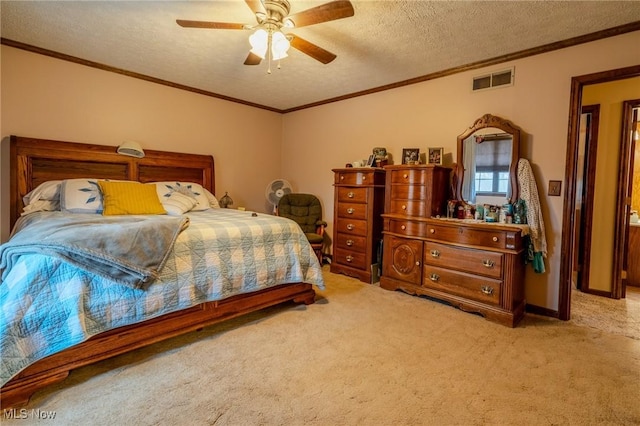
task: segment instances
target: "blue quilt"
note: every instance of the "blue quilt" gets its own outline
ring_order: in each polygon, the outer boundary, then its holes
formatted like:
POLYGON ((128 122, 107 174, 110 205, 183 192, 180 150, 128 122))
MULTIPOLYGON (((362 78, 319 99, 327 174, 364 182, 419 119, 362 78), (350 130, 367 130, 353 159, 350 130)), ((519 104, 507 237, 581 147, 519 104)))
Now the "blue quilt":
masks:
POLYGON ((191 225, 179 234, 157 279, 142 288, 137 288, 93 274, 58 257, 40 253, 19 255, 12 263, 11 269, 6 271, 0 286, 0 386, 35 361, 82 342, 99 333, 118 327, 132 324, 209 301, 219 300, 238 294, 247 293, 286 283, 305 282, 324 289, 321 267, 308 241, 296 223, 285 218, 263 214, 253 217, 250 212, 222 209, 212 209, 205 211, 187 213, 191 225))

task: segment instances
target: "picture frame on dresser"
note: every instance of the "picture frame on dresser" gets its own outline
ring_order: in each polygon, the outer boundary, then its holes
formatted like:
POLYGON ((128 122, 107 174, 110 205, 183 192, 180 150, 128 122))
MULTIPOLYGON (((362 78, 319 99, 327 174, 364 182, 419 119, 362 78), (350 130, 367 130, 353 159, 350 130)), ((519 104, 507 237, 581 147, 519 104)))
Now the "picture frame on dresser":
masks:
POLYGON ((374 167, 375 163, 376 157, 374 154, 370 154, 369 157, 365 166, 368 167, 374 167))
POLYGON ((443 164, 444 148, 440 147, 429 147, 431 148, 428 148, 427 164, 441 165, 443 164))
POLYGON ((409 165, 418 164, 420 156, 419 149, 420 148, 404 148, 402 154, 402 164, 405 165, 409 165))

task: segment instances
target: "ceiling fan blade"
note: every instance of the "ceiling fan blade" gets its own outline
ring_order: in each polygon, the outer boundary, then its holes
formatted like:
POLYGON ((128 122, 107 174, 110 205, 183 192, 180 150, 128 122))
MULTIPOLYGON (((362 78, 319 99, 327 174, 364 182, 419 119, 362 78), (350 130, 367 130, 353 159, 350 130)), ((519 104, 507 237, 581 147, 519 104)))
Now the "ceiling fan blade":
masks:
POLYGON ((290 41, 292 47, 302 52, 323 63, 323 64, 327 64, 334 60, 338 56, 326 50, 295 35, 290 34, 288 35, 292 37, 290 41))
POLYGON ((354 10, 352 4, 346 0, 337 0, 312 8, 300 12, 286 17, 294 23, 296 28, 344 18, 354 16, 354 10))
POLYGON ((177 19, 176 21, 178 25, 188 28, 196 28, 219 29, 245 29, 245 24, 233 23, 212 22, 204 21, 197 21, 177 19))
POLYGON ((247 4, 254 14, 260 13, 262 14, 266 14, 266 10, 261 0, 245 0, 246 4, 247 4))
POLYGON ((262 58, 255 54, 251 52, 250 51, 244 63, 244 65, 257 65, 261 63, 262 58))

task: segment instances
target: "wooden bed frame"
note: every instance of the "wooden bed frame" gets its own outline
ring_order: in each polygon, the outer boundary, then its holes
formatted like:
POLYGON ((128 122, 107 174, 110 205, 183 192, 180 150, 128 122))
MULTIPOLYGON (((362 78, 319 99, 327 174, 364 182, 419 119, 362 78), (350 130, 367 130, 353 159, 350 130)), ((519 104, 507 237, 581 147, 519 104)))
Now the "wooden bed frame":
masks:
MULTIPOLYGON (((293 283, 203 304, 142 322, 101 333, 82 343, 38 361, 25 369, 0 389, 0 407, 4 409, 25 405, 37 390, 65 379, 72 369, 87 365, 222 321, 288 301, 307 304, 315 303, 315 293, 310 283, 293 283)), ((199 183, 214 194, 214 165, 213 156, 146 150, 144 158, 137 158, 116 154, 116 146, 107 146, 10 136, 10 192, 11 208, 10 219, 12 228, 23 209, 22 197, 44 181, 74 178, 99 178, 135 180, 145 182, 174 180, 199 183)))

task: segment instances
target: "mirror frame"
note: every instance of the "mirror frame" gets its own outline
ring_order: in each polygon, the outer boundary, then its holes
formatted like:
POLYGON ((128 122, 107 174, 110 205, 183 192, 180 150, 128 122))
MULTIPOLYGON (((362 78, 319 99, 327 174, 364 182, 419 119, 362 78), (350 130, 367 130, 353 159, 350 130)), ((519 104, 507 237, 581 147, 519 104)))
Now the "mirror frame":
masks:
POLYGON ((464 177, 464 164, 463 160, 464 146, 464 140, 480 129, 489 128, 497 128, 504 132, 512 135, 512 155, 509 172, 509 190, 506 197, 512 203, 517 202, 519 189, 517 178, 517 169, 520 152, 520 129, 511 122, 500 117, 489 114, 485 114, 474 122, 473 125, 457 137, 457 157, 455 194, 457 201, 468 204, 467 200, 463 200, 462 189, 464 177))

